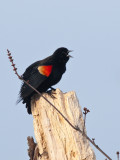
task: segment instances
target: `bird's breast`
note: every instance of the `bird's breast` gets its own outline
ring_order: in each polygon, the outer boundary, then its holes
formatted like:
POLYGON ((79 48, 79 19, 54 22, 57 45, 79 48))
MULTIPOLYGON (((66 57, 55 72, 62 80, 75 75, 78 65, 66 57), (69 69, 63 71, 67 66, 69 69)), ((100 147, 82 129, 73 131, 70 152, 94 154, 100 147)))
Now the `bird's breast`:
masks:
POLYGON ((54 85, 59 82, 62 77, 63 73, 65 72, 66 68, 65 66, 54 66, 51 74, 50 77, 52 85, 54 85))

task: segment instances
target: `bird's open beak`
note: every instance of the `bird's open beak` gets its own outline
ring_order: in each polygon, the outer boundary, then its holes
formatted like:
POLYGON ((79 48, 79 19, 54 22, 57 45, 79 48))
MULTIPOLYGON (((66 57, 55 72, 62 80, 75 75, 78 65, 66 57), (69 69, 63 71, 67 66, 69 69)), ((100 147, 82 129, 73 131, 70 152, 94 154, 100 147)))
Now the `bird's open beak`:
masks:
MULTIPOLYGON (((74 57, 68 54, 69 59, 70 58, 72 58, 74 57)), ((73 52, 73 50, 69 50, 68 53, 73 52)))
POLYGON ((69 55, 68 56, 69 58, 73 58, 73 56, 69 55))

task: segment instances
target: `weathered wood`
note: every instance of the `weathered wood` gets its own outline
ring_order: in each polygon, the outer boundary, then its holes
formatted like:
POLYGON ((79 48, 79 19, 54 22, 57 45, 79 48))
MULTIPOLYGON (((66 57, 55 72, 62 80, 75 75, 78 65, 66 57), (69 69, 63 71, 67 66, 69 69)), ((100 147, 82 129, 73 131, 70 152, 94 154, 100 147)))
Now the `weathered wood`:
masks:
MULTIPOLYGON (((96 160, 95 155, 87 139, 80 134, 80 133, 76 131, 72 128, 71 127, 52 106, 41 97, 39 98, 33 97, 31 104, 32 106, 32 110, 34 129, 35 137, 37 142, 37 146, 39 149, 39 154, 42 155, 38 157, 37 160, 96 160)), ((56 99, 51 98, 48 94, 44 94, 45 97, 60 110, 63 114, 73 125, 77 126, 82 130, 83 130, 84 122, 82 112, 77 98, 75 92, 62 93, 58 88, 55 92, 56 93, 55 95, 56 99)))

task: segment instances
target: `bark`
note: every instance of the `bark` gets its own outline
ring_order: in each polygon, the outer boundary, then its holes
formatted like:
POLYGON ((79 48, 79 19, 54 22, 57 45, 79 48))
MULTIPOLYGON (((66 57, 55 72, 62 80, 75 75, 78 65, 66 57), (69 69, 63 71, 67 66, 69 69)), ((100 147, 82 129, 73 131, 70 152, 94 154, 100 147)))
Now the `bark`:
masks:
MULTIPOLYGON (((89 141, 78 132, 73 129, 49 103, 45 101, 42 97, 38 97, 34 96, 31 102, 33 119, 34 131, 37 144, 37 149, 39 149, 39 155, 37 152, 37 156, 36 160, 95 160, 96 158, 94 152, 89 143, 89 141)), ((55 92, 57 94, 53 95, 57 98, 53 98, 49 96, 49 95, 45 93, 44 96, 61 111, 64 116, 74 125, 79 127, 82 131, 84 127, 84 122, 82 112, 77 98, 75 92, 62 93, 58 88, 55 92)), ((84 129, 85 131, 86 133, 86 129, 84 129)))

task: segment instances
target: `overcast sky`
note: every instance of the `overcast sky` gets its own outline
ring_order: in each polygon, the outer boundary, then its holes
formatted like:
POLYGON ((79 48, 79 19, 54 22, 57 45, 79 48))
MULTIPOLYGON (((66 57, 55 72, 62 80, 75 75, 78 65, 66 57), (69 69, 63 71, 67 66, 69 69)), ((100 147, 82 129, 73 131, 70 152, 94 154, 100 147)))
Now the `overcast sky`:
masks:
MULTIPOLYGON (((23 0, 19 1, 15 0, 5 0, 0 2, 0 73, 1 77, 0 84, 1 93, 0 118, 0 159, 7 160, 24 160, 29 159, 27 153, 27 136, 34 136, 33 123, 32 117, 27 114, 25 107, 22 103, 16 106, 16 102, 21 83, 14 74, 6 55, 6 51, 7 47, 11 51, 20 74, 22 74, 29 65, 36 61, 44 58, 52 54, 57 48, 62 46, 75 51, 72 54, 74 58, 69 61, 67 65, 67 71, 60 82, 54 87, 59 88, 64 92, 67 92, 73 90, 76 92, 80 104, 82 108, 86 107, 90 109, 91 112, 87 115, 87 122, 86 124, 88 136, 95 139, 95 141, 113 160, 117 159, 116 155, 116 151, 120 151, 120 0, 102 0, 98 1, 94 0, 65 0, 56 1, 54 0, 49 1, 31 0, 23 0)), ((105 160, 104 156, 92 146, 96 154, 97 160, 105 160)))

